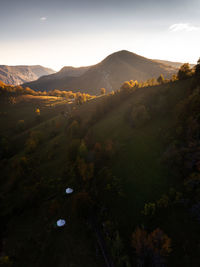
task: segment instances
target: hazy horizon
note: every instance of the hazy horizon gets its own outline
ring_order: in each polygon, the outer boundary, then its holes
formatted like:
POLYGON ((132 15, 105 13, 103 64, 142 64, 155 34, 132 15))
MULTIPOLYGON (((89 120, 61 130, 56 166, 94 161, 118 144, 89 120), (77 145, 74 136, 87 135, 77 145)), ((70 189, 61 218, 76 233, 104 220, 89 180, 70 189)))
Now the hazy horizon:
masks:
POLYGON ((100 2, 96 0, 92 1, 88 0, 83 1, 79 0, 72 1, 57 0, 29 1, 21 0, 17 1, 9 0, 1 0, 0 21, 3 26, 1 30, 0 55, 2 65, 40 65, 51 68, 57 71, 66 66, 89 66, 97 63, 110 54, 117 51, 123 50, 127 50, 148 58, 166 60, 177 62, 185 62, 196 63, 199 56, 200 34, 200 2, 197 0, 172 1, 146 0, 126 0, 122 2, 118 0, 104 0, 100 2))

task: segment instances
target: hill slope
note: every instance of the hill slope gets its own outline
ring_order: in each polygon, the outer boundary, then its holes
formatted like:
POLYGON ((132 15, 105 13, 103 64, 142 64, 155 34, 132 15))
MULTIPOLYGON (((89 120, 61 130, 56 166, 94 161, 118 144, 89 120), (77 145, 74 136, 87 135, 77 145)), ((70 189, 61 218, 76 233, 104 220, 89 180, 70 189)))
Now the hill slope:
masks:
POLYGON ((53 73, 56 72, 51 69, 38 65, 32 66, 14 66, 0 65, 0 80, 7 84, 16 85, 18 85, 27 82, 36 80, 40 77, 44 75, 48 75, 53 73))
MULTIPOLYGON (((133 230, 139 225, 149 226, 141 212, 145 204, 157 200, 172 187, 179 188, 180 182, 175 172, 162 161, 164 152, 168 146, 169 132, 176 127, 176 107, 187 95, 193 81, 187 80, 146 88, 140 88, 125 98, 116 95, 99 97, 81 106, 71 105, 71 116, 64 116, 70 109, 65 103, 57 103, 54 107, 45 101, 27 103, 17 102, 14 106, 2 101, 1 108, 1 124, 7 126, 10 149, 1 163, 2 178, 1 183, 1 194, 3 202, 1 212, 6 231, 3 231, 3 248, 4 254, 9 256, 16 266, 51 266, 72 266, 103 266, 102 257, 97 254, 97 239, 93 232, 84 221, 75 216, 77 199, 81 193, 88 192, 97 203, 99 225, 104 225, 108 249, 114 260, 115 266, 119 266, 118 260, 130 259, 131 264, 121 266, 134 266, 135 254, 131 249, 130 240, 133 230), (135 128, 129 121, 131 115, 137 106, 145 106, 150 118, 139 126, 135 128), (67 222, 66 228, 61 229, 55 228, 54 224, 58 218, 65 218, 67 222), (67 198, 64 191, 67 186, 72 186, 75 191, 73 196, 67 198), (126 244, 126 252, 112 253, 117 251, 115 244, 126 244), (41 118, 36 120, 33 108, 40 106, 41 118), (16 129, 18 120, 24 120, 24 129, 16 129), (95 167, 92 179, 87 171, 90 166, 95 167), (115 241, 114 232, 118 230, 118 237, 115 241), (15 128, 17 135, 12 135, 15 128), (109 231, 114 227, 113 233, 109 231), (106 222, 109 223, 106 229, 106 222)), ((181 266, 199 266, 193 264, 195 259, 199 255, 196 251, 188 254, 188 261, 184 263, 184 258, 179 258, 179 252, 183 254, 187 244, 193 249, 189 235, 194 234, 194 244, 199 238, 199 226, 197 233, 192 223, 190 229, 186 220, 182 220, 179 214, 174 217, 170 207, 167 211, 163 208, 156 217, 158 221, 154 222, 150 216, 151 228, 160 227, 173 240, 173 254, 169 257, 170 266, 178 266, 181 260, 181 266)), ((8 150, 5 138, 2 138, 2 145, 8 150)), ((0 134, 5 137, 1 130, 0 134)), ((178 209, 180 214, 180 203, 178 209)))
POLYGON ((59 72, 51 76, 43 77, 36 81, 29 83, 23 85, 34 89, 43 90, 59 89, 63 89, 86 92, 92 94, 99 94, 99 89, 103 87, 107 89, 108 93, 110 91, 119 89, 120 85, 126 80, 133 80, 144 81, 153 77, 157 78, 161 73, 167 78, 168 78, 178 70, 173 67, 162 64, 146 58, 140 56, 131 52, 123 50, 112 54, 107 57, 101 62, 96 65, 92 66, 86 71, 81 75, 77 77, 73 77, 68 75, 64 76, 59 72))
MULTIPOLYGON (((180 68, 184 63, 178 62, 173 62, 165 60, 159 60, 155 59, 154 61, 158 62, 159 63, 165 64, 176 68, 180 68)), ((196 65, 194 64, 190 64, 190 67, 194 67, 196 65)))

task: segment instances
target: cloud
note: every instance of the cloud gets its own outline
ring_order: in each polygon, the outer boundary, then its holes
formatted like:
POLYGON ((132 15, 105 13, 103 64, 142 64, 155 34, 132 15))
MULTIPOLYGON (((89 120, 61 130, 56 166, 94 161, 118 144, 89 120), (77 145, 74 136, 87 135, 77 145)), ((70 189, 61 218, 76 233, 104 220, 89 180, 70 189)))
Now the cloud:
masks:
POLYGON ((179 24, 174 24, 169 27, 169 31, 173 32, 184 31, 190 32, 192 31, 196 31, 200 30, 200 27, 195 26, 188 23, 177 23, 179 24))
POLYGON ((40 21, 46 21, 47 19, 47 17, 42 17, 41 16, 40 21))

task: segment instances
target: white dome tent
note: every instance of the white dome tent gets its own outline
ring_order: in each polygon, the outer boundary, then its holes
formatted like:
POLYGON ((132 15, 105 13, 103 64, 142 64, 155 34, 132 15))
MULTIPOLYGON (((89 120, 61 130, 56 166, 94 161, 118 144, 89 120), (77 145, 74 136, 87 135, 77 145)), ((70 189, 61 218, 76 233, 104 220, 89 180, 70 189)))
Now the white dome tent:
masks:
POLYGON ((65 194, 69 194, 73 193, 74 190, 71 188, 66 188, 65 192, 67 193, 65 194))
POLYGON ((63 219, 59 219, 56 224, 57 224, 58 227, 63 227, 66 223, 67 222, 63 219))

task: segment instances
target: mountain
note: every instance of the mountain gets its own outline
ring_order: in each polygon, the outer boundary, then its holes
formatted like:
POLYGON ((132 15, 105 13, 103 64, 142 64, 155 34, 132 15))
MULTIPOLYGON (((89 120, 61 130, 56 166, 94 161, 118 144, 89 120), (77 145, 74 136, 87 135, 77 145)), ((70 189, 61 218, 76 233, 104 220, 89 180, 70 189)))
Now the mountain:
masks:
POLYGON ((56 72, 56 77, 61 78, 65 78, 67 76, 76 77, 80 76, 87 71, 90 67, 91 66, 80 67, 76 67, 78 68, 70 66, 67 66, 63 67, 57 74, 56 72))
POLYGON ((151 60, 128 51, 122 50, 123 51, 116 52, 110 55, 103 60, 99 63, 95 65, 90 67, 86 67, 81 75, 79 76, 72 75, 70 71, 64 74, 65 68, 59 72, 55 74, 44 77, 42 77, 36 81, 24 84, 24 86, 27 86, 33 89, 42 90, 61 89, 76 91, 86 92, 92 94, 97 94, 100 88, 104 87, 108 91, 119 89, 120 85, 127 80, 133 80, 144 81, 153 77, 157 78, 162 73, 167 79, 173 74, 177 72, 176 68, 151 60))
POLYGON ((32 81, 36 80, 40 77, 44 75, 48 75, 54 73, 55 71, 51 69, 38 65, 30 66, 14 66, 0 65, 0 80, 7 84, 16 85, 22 84, 23 83, 32 81))
POLYGON ((49 75, 43 76, 37 80, 29 83, 26 83, 22 86, 24 86, 36 89, 43 91, 45 90, 58 89, 63 89, 63 87, 76 77, 78 77, 85 73, 90 67, 81 67, 77 68, 69 66, 65 66, 67 67, 63 67, 59 72, 49 75))
MULTIPOLYGON (((180 68, 184 63, 178 62, 173 62, 165 60, 159 60, 155 59, 154 61, 156 61, 156 62, 171 66, 176 68, 180 68)), ((194 67, 196 65, 194 64, 190 64, 190 67, 194 67)))

